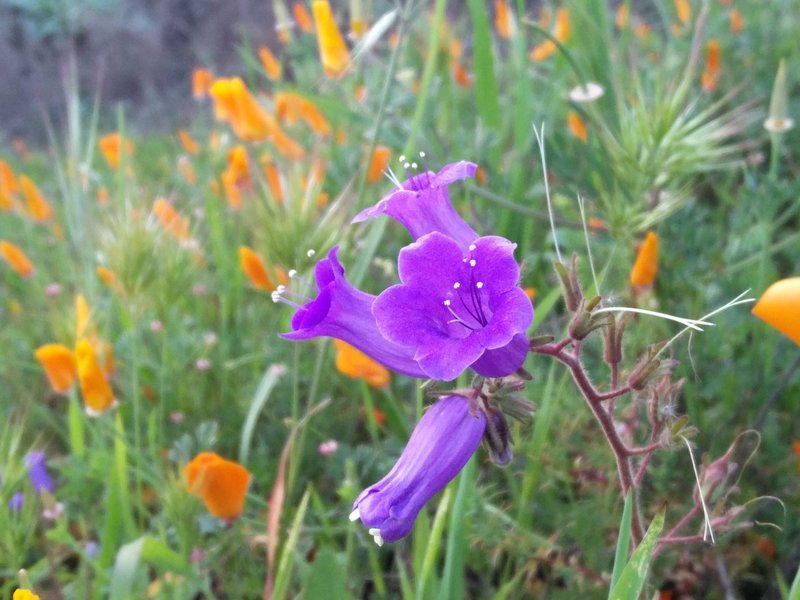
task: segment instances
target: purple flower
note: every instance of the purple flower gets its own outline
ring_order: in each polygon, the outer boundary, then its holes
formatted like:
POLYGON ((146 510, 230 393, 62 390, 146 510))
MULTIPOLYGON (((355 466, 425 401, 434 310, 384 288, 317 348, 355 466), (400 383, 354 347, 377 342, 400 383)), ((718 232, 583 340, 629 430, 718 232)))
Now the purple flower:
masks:
POLYGON ((391 470, 383 479, 364 490, 355 500, 350 518, 353 522, 359 518, 378 544, 395 541, 409 534, 417 515, 424 504, 445 487, 465 465, 478 447, 486 426, 486 418, 482 411, 472 411, 469 399, 459 396, 446 396, 430 407, 418 423, 399 459, 391 470))
POLYGON ((25 457, 25 464, 28 470, 29 479, 38 495, 45 491, 49 493, 54 493, 54 486, 46 468, 46 455, 40 451, 31 451, 25 457))
POLYGON ((362 211, 353 220, 354 224, 385 214, 398 221, 408 230, 414 240, 434 231, 440 232, 454 239, 463 247, 467 247, 478 235, 456 212, 449 199, 448 184, 476 175, 477 164, 465 161, 445 165, 438 173, 428 171, 412 177, 401 183, 396 181, 398 187, 373 206, 362 211))
POLYGON ((337 257, 338 247, 334 247, 325 259, 320 260, 315 267, 315 276, 318 293, 315 299, 309 299, 301 306, 284 299, 285 289, 273 293, 273 301, 283 301, 298 308, 291 321, 292 331, 281 335, 286 339, 297 341, 322 336, 338 338, 357 348, 389 369, 414 377, 423 378, 428 377, 413 358, 413 349, 386 339, 381 335, 372 313, 372 306, 376 297, 354 288, 345 278, 345 272, 337 257))
POLYGON ((533 309, 529 299, 519 285, 519 266, 513 256, 515 244, 499 236, 473 237, 463 250, 459 242, 438 231, 423 236, 399 252, 398 269, 401 284, 390 287, 379 295, 372 308, 380 333, 391 342, 413 349, 413 358, 428 377, 441 380, 452 380, 470 365, 480 376, 501 377, 514 372, 521 367, 529 350, 529 343, 525 334, 533 319, 533 309))
POLYGON ((16 512, 22 509, 24 502, 24 492, 15 492, 9 500, 8 505, 9 509, 16 512))

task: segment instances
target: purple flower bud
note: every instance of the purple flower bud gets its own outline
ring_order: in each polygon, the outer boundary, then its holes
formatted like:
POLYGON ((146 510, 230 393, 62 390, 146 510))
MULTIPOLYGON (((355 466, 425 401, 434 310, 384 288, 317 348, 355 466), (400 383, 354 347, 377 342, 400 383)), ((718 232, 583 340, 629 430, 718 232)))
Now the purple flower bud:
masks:
POLYGON ((417 515, 424 504, 445 487, 465 465, 478 447, 486 426, 486 416, 481 412, 472 415, 469 400, 461 396, 446 396, 435 403, 426 411, 412 433, 407 445, 391 471, 381 480, 363 491, 355 500, 350 520, 361 520, 378 545, 399 540, 410 532, 417 515))
POLYGON ((401 223, 415 240, 431 232, 438 231, 456 240, 464 249, 479 235, 457 214, 450 201, 448 187, 453 182, 474 176, 478 165, 465 161, 445 165, 438 173, 427 171, 413 176, 406 166, 409 177, 405 182, 394 181, 398 187, 373 206, 362 211, 352 221, 356 223, 385 214, 401 223))
POLYGON ((28 470, 29 479, 38 495, 45 491, 51 493, 54 491, 54 486, 46 468, 46 457, 44 453, 40 451, 31 451, 25 457, 25 464, 28 470))

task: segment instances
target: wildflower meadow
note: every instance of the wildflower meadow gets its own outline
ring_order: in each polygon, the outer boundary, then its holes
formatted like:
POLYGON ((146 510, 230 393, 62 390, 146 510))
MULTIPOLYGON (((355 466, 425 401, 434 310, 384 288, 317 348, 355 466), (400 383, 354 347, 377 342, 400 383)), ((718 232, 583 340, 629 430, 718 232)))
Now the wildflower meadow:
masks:
POLYGON ((265 33, 229 41, 236 63, 208 57, 183 68, 167 115, 149 123, 133 100, 110 101, 86 84, 98 75, 80 59, 81 31, 104 17, 102 3, 0 2, 28 32, 36 30, 58 56, 60 109, 0 138, 0 599, 516 599, 800 599, 800 144, 794 119, 800 112, 799 0, 462 0, 264 0, 269 17, 238 16, 265 33))

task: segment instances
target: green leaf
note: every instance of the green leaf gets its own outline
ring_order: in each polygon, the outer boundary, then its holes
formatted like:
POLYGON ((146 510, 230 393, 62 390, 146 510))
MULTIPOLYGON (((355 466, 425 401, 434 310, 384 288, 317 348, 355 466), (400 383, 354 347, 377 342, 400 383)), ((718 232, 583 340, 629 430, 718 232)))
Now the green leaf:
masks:
POLYGON ((266 371, 261 380, 251 403, 242 429, 239 452, 239 462, 243 464, 247 463, 253 434, 258 418, 283 371, 283 370, 275 365, 271 365, 266 371))
POLYGON ((311 568, 304 596, 305 600, 326 600, 332 598, 345 600, 353 598, 346 588, 346 575, 344 565, 341 556, 326 549, 319 552, 311 568))
POLYGON ((794 579, 791 587, 788 594, 788 600, 800 600, 800 567, 799 567, 794 579))
POLYGON ((622 571, 618 580, 611 590, 609 600, 637 600, 644 586, 652 556, 664 525, 666 508, 663 508, 654 518, 643 539, 622 571))
POLYGON ((467 0, 473 26, 473 46, 476 104, 480 115, 488 127, 495 129, 499 128, 501 116, 498 99, 498 86, 494 69, 494 62, 491 44, 491 34, 489 21, 485 3, 481 0, 467 0))
POLYGON ((632 495, 630 490, 626 496, 618 537, 614 563, 611 578, 610 589, 613 589, 619 579, 629 552, 630 542, 630 533, 632 521, 632 495))
POLYGON ((473 456, 469 461, 458 477, 458 485, 449 524, 444 571, 439 596, 440 600, 446 600, 450 598, 465 598, 464 579, 464 571, 467 543, 464 523, 468 500, 474 495, 475 467, 475 457, 473 456))
POLYGON ((185 572, 188 566, 184 558, 171 549, 164 543, 150 536, 143 536, 138 539, 122 546, 118 552, 115 561, 111 581, 111 600, 124 600, 141 596, 133 594, 133 584, 138 567, 143 561, 163 571, 185 572))
POLYGON ((283 547, 276 577, 275 585, 272 598, 285 598, 290 581, 292 568, 295 562, 292 558, 297 544, 310 497, 310 492, 307 488, 297 508, 288 537, 283 547))

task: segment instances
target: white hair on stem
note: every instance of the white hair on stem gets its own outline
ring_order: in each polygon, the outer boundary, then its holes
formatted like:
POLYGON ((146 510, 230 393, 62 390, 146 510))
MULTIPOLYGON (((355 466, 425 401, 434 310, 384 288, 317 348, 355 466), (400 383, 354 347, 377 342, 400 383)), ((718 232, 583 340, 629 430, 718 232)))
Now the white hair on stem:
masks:
POLYGON ((563 263, 557 238, 549 187, 546 164, 546 160, 544 138, 545 123, 543 121, 539 130, 537 129, 536 124, 532 122, 532 128, 536 138, 540 154, 543 173, 544 184, 549 218, 557 257, 559 261, 563 263))
POLYGON ((679 435, 687 447, 690 457, 694 474, 696 479, 698 489, 698 493, 704 516, 704 520, 703 541, 706 541, 707 536, 711 538, 711 543, 715 544, 714 535, 708 511, 703 494, 702 487, 694 456, 692 451, 691 444, 685 436, 679 435))

